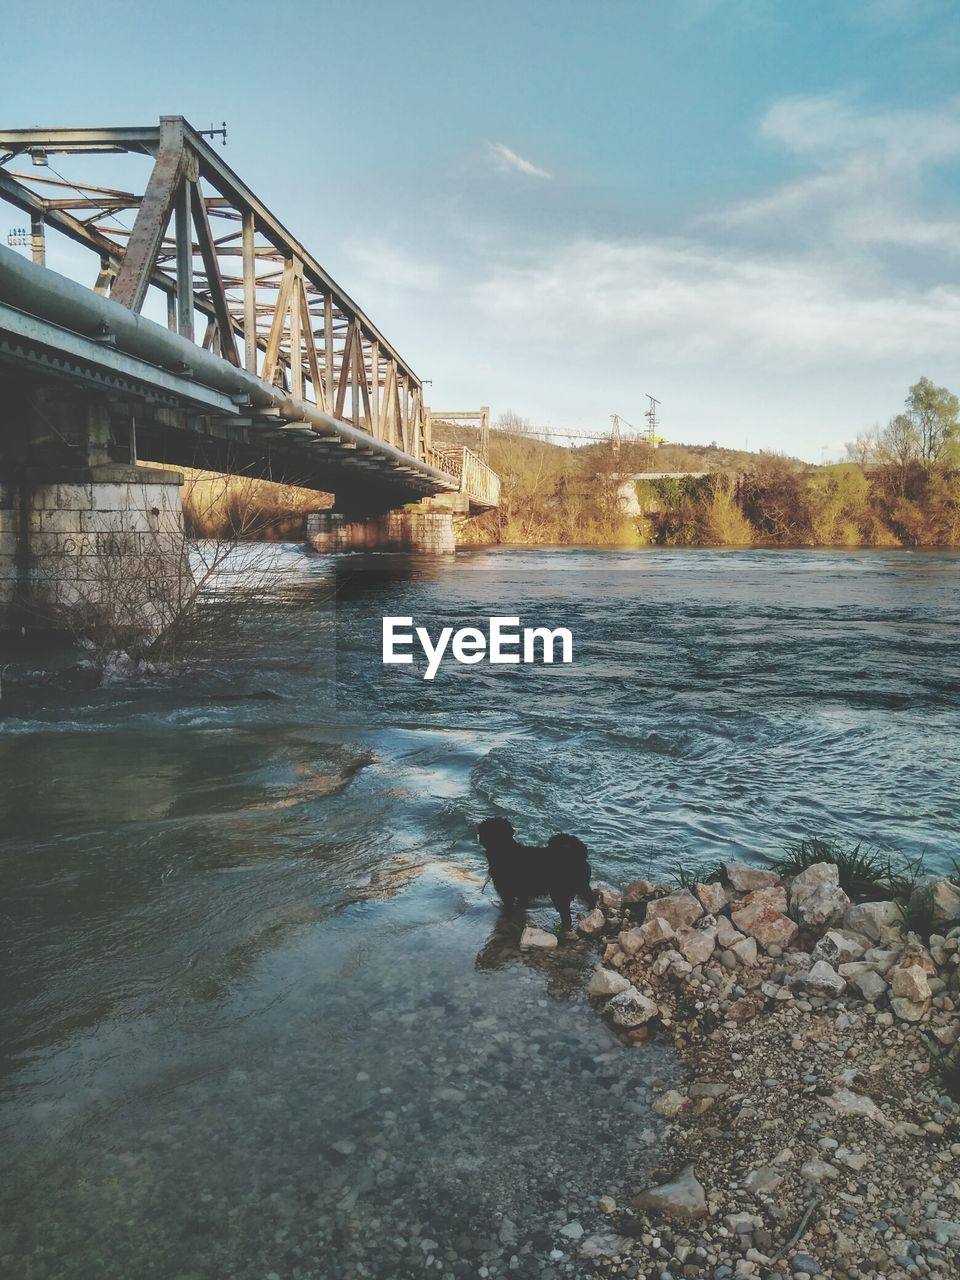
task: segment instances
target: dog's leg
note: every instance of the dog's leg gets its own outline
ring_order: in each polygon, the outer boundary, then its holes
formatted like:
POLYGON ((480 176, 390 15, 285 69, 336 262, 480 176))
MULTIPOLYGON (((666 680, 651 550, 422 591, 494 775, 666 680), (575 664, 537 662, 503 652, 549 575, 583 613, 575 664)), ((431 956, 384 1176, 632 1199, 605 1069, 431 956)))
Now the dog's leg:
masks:
POLYGON ((568 933, 572 931, 572 924, 570 904, 572 899, 565 894, 562 895, 558 892, 551 892, 551 900, 555 908, 558 912, 560 916, 562 928, 568 933))

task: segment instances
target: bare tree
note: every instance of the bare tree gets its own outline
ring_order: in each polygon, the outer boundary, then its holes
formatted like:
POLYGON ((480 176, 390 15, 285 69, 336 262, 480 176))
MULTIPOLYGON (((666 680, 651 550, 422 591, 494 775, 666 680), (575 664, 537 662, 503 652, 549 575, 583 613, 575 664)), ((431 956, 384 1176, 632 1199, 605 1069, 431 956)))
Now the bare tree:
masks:
POLYGON ((877 462, 879 427, 877 423, 872 428, 859 432, 854 440, 845 443, 845 448, 848 458, 863 467, 877 462))
POLYGON ((902 497, 906 491, 911 469, 922 458, 922 444, 920 432, 913 419, 907 414, 894 415, 877 439, 877 461, 891 471, 896 479, 897 491, 902 497))

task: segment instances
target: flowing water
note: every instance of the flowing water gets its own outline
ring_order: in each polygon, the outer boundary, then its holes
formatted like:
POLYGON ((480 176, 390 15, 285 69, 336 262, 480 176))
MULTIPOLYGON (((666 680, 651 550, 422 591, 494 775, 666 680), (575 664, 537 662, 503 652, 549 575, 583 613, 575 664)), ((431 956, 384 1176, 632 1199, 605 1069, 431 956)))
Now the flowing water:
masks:
MULTIPOLYGON (((0 876, 4 971, 0 1071, 0 1274, 13 1280, 409 1276, 577 1275, 565 1223, 598 1226, 597 1195, 626 1199, 658 1158, 651 1094, 678 1070, 664 1046, 623 1047, 585 1004, 581 981, 593 958, 582 943, 541 958, 519 955, 516 926, 499 920, 473 834, 480 817, 505 812, 529 841, 566 829, 587 840, 596 872, 612 881, 735 856, 757 861, 809 834, 863 841, 945 868, 958 851, 956 779, 960 774, 960 557, 906 552, 468 551, 446 560, 320 559, 290 547, 271 551, 281 572, 240 632, 215 641, 188 675, 91 691, 10 689, 11 667, 0 708, 0 876), (573 631, 573 666, 442 666, 432 682, 422 679, 425 663, 384 667, 380 658, 382 616, 410 616, 433 633, 502 614, 573 631)), ((552 927, 553 912, 538 907, 531 917, 552 927)))

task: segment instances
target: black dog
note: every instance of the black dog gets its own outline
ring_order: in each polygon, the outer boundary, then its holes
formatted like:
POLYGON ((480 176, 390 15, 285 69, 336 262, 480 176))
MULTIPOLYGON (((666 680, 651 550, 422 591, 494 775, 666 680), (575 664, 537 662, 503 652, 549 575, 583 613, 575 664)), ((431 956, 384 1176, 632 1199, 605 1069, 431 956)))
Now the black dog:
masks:
POLYGON ((506 818, 488 818, 479 825, 478 837, 486 853, 491 880, 506 910, 525 910, 529 899, 547 895, 560 916, 563 929, 570 930, 572 926, 570 906, 574 897, 581 897, 592 907, 596 898, 590 886, 591 870, 586 846, 578 839, 565 833, 552 836, 546 847, 528 846, 515 841, 513 825, 506 818))

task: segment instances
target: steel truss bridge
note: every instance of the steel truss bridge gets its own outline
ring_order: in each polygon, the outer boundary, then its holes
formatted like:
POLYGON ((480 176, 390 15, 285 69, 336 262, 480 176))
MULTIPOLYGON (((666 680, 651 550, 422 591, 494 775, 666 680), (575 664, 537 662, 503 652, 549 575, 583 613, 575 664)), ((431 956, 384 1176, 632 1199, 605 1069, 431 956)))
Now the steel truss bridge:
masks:
MULTIPOLYGON (((100 389, 137 412, 136 456, 146 460, 255 474, 336 493, 359 510, 382 510, 428 496, 455 495, 474 513, 498 505, 499 479, 480 455, 469 449, 434 444, 432 419, 420 379, 376 326, 185 119, 169 115, 150 128, 0 130, 0 197, 29 218, 32 259, 0 245, 0 371, 100 389), (147 156, 153 165, 143 186, 104 186, 74 176, 79 158, 147 156), (95 283, 89 288, 46 267, 51 231, 90 252, 95 283), (75 172, 65 178, 51 160, 61 155, 75 172), (165 325, 140 314, 145 306, 167 319, 165 325)), ((488 410, 447 416, 475 419, 486 429, 488 410)))

